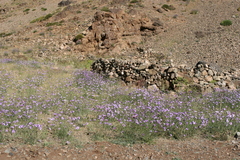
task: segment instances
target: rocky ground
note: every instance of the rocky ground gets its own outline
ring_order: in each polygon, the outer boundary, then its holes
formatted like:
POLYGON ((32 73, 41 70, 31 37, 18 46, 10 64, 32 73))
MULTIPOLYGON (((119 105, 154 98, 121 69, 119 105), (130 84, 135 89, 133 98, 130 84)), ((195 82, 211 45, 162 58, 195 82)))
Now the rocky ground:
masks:
MULTIPOLYGON (((165 59, 176 64, 183 64, 191 66, 195 65, 199 61, 205 61, 217 67, 216 68, 229 70, 232 68, 240 69, 240 40, 239 36, 240 30, 240 4, 238 0, 141 0, 136 1, 122 0, 103 0, 95 1, 91 0, 87 1, 81 0, 70 1, 70 5, 59 7, 60 0, 38 0, 30 2, 26 0, 0 0, 0 58, 14 58, 28 60, 34 59, 43 60, 49 60, 59 62, 71 62, 73 59, 77 61, 89 59, 93 60, 100 57, 122 57, 129 58, 144 57, 142 58, 154 57, 157 59, 165 59), (99 20, 94 16, 96 12, 102 12, 107 11, 106 17, 110 15, 110 19, 103 19, 99 20), (31 23, 35 19, 52 13, 52 17, 43 21, 31 23), (219 24, 224 20, 231 20, 233 25, 227 26, 223 26, 219 24), (114 25, 118 30, 107 30, 113 21, 114 25), (171 5, 174 9, 161 8, 164 4, 171 5), (83 36, 79 41, 73 41, 79 33, 83 36), (121 14, 112 11, 121 8, 121 14), (124 15, 121 21, 119 21, 119 15, 124 15), (130 28, 129 25, 138 26, 130 28), (116 22, 122 22, 117 25, 116 22), (118 18, 111 18, 111 16, 118 18)), ((160 139, 153 145, 140 144, 126 147, 106 142, 92 142, 78 149, 58 146, 52 147, 27 146, 16 144, 1 145, 0 150, 0 159, 147 159, 240 159, 240 148, 239 143, 232 138, 228 141, 213 141, 201 139, 195 139, 179 141, 160 139)))

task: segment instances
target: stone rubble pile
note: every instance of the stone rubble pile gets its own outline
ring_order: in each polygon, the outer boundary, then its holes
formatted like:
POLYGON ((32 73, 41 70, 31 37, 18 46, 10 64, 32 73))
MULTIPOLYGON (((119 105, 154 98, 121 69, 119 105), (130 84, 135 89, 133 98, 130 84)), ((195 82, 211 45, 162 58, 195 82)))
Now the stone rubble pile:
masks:
POLYGON ((210 65, 205 62, 199 61, 195 66, 191 68, 187 68, 186 65, 173 66, 171 65, 167 66, 159 63, 160 62, 151 62, 151 63, 147 60, 140 60, 142 59, 133 60, 107 59, 97 59, 92 65, 92 70, 98 73, 111 78, 117 78, 122 80, 128 85, 135 85, 141 87, 146 87, 149 89, 168 90, 185 91, 190 89, 194 89, 202 92, 203 93, 212 91, 217 88, 228 89, 235 89, 240 88, 240 71, 234 70, 227 72, 223 72, 216 69, 210 65))

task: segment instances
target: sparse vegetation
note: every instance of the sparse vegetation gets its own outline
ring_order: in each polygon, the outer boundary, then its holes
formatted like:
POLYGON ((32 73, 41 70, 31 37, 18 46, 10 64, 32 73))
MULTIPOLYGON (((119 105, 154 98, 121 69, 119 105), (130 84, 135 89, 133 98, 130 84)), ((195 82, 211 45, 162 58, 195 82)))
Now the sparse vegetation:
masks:
POLYGON ((6 37, 12 35, 14 33, 0 33, 0 39, 2 37, 6 37))
POLYGON ((33 52, 33 50, 32 49, 28 49, 23 53, 25 54, 29 54, 33 52))
POLYGON ((105 6, 106 7, 101 8, 101 11, 108 12, 110 12, 110 9, 109 8, 105 6))
POLYGON ((41 8, 41 11, 46 11, 48 9, 46 8, 41 8))
POLYGON ((75 43, 85 37, 84 36, 83 34, 79 34, 76 36, 75 37, 73 40, 75 43))
POLYGON ((162 6, 163 9, 168 11, 169 10, 175 10, 176 8, 174 6, 165 4, 163 5, 162 6))
POLYGON ((31 21, 30 23, 41 22, 46 20, 52 17, 54 15, 52 14, 46 14, 48 15, 44 16, 38 18, 31 21))
POLYGON ((29 12, 30 10, 31 9, 26 9, 22 12, 29 12))
POLYGON ((232 21, 230 20, 224 20, 219 24, 223 26, 228 26, 232 25, 232 21))
POLYGON ((192 14, 197 14, 198 12, 198 10, 193 10, 189 13, 192 14))
POLYGON ((185 85, 189 84, 188 80, 183 77, 178 77, 176 78, 178 79, 174 80, 174 84, 185 84, 185 85))
POLYGON ((56 22, 48 23, 47 22, 46 27, 55 26, 56 25, 57 26, 61 26, 64 21, 59 21, 61 22, 56 22))
POLYGON ((38 34, 41 36, 44 36, 45 34, 46 33, 42 32, 38 34))
POLYGON ((213 80, 209 82, 215 84, 217 81, 216 80, 213 80))
POLYGON ((131 0, 130 3, 135 3, 139 2, 139 0, 131 0))

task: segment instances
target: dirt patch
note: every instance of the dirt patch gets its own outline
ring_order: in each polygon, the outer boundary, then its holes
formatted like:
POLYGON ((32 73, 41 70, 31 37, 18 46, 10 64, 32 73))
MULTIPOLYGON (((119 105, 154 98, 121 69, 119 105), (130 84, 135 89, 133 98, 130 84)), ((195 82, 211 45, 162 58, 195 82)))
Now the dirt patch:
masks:
POLYGON ((138 144, 130 146, 123 146, 107 142, 95 142, 84 145, 82 148, 73 148, 66 146, 61 147, 59 146, 50 147, 27 146, 21 146, 12 144, 5 146, 1 146, 0 151, 0 159, 34 159, 38 160, 47 159, 55 160, 76 159, 97 159, 101 160, 112 159, 152 159, 167 159, 171 160, 174 159, 182 159, 186 160, 199 159, 203 160, 208 159, 228 160, 236 159, 240 159, 240 149, 239 147, 240 143, 227 141, 212 141, 201 139, 194 139, 182 141, 171 140, 163 139, 158 139, 155 144, 148 145, 144 144, 138 144))

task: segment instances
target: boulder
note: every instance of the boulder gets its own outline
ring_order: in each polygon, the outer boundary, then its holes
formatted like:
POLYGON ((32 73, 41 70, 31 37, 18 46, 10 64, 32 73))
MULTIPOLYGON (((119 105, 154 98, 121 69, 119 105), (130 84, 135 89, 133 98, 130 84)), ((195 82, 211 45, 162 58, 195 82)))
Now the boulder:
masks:
POLYGON ((162 25, 159 19, 154 19, 154 22, 149 18, 139 15, 130 15, 122 10, 120 9, 113 9, 108 12, 103 11, 99 11, 95 13, 92 24, 81 34, 85 35, 82 40, 81 51, 85 51, 97 49, 108 50, 114 50, 117 46, 121 46, 121 49, 128 48, 132 46, 128 44, 131 44, 137 40, 141 41, 141 36, 147 34, 151 36, 155 34, 158 29, 162 25), (124 37, 125 41, 122 40, 124 37), (127 43, 126 45, 126 41, 128 41, 127 43))

